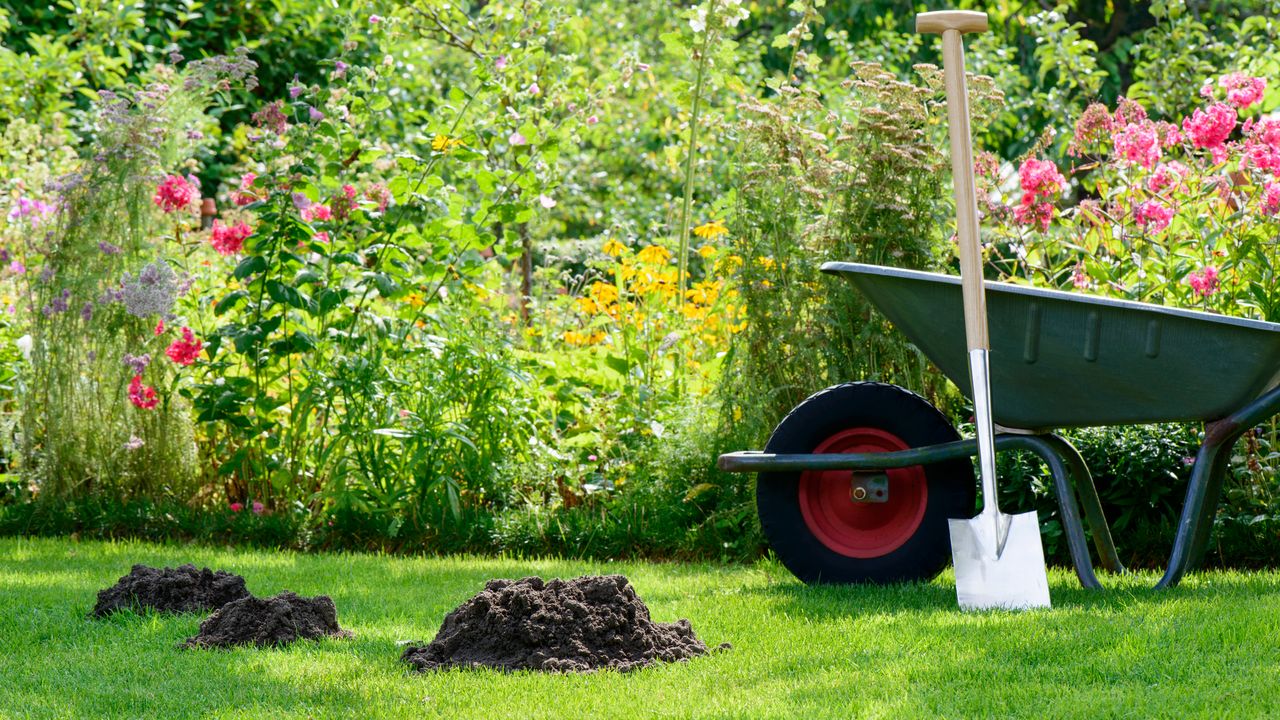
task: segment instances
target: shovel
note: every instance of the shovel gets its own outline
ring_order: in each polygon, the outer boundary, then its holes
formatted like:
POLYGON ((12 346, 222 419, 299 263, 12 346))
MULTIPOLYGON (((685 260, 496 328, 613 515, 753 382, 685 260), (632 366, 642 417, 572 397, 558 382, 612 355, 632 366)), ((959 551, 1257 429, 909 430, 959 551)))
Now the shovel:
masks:
POLYGON ((983 281, 983 264, 978 238, 978 223, 962 34, 988 31, 987 14, 969 11, 937 11, 916 15, 916 31, 942 35, 943 60, 954 189, 966 334, 975 417, 983 502, 983 509, 975 519, 949 519, 958 601, 963 610, 1000 608, 1019 609, 1050 606, 1048 583, 1036 511, 1009 516, 1000 512, 997 500, 993 431, 989 379, 989 344, 983 281))

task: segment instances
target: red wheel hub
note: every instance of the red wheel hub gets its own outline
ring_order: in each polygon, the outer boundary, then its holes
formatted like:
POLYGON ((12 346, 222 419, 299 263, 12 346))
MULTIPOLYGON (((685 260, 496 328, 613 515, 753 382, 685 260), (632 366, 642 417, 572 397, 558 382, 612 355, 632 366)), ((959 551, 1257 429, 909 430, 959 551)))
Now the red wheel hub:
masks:
MULTIPOLYGON (((799 478, 799 503, 806 525, 824 545, 841 555, 863 559, 881 557, 901 547, 917 530, 923 518, 927 503, 927 485, 924 471, 921 465, 884 471, 889 479, 889 497, 885 503, 855 502, 850 495, 854 478, 852 471, 804 471, 799 478)), ((841 431, 829 437, 814 449, 813 453, 860 453, 885 452, 910 449, 898 436, 880 429, 860 427, 841 431)))

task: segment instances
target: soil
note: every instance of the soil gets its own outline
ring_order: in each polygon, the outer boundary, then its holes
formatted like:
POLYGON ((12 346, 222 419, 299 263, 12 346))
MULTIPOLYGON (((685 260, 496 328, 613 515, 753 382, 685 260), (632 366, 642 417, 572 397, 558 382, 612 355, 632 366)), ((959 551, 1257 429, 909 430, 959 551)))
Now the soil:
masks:
POLYGON ((101 618, 119 610, 151 609, 158 612, 175 613, 214 611, 229 602, 250 596, 243 577, 222 571, 213 571, 208 568, 197 569, 194 565, 188 564, 177 567, 156 568, 139 564, 133 566, 129 574, 120 578, 116 584, 99 592, 92 615, 101 618))
POLYGON ((698 639, 686 618, 673 623, 653 623, 646 604, 640 600, 625 576, 610 575, 544 582, 540 577, 488 581, 484 590, 447 615, 435 639, 429 645, 409 645, 401 658, 419 672, 451 668, 491 667, 509 671, 525 669, 555 672, 583 672, 606 668, 626 672, 662 662, 677 661, 708 654, 708 648, 698 639))
POLYGON ((195 648, 231 647, 236 645, 271 646, 285 645, 300 639, 317 639, 328 636, 342 638, 352 637, 352 633, 338 626, 336 607, 331 598, 324 595, 308 598, 287 591, 268 598, 246 597, 227 604, 216 611, 200 625, 199 634, 185 641, 180 647, 195 648))

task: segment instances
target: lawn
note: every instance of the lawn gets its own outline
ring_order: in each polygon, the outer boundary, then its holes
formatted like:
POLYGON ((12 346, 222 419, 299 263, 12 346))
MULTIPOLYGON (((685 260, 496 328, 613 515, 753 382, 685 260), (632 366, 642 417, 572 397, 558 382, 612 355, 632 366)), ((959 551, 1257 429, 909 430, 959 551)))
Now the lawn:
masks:
POLYGON ((1274 717, 1280 714, 1280 574, 1218 572, 1193 575, 1174 592, 1149 591, 1154 575, 1111 579, 1106 594, 1084 592, 1064 569, 1051 572, 1054 609, 1022 613, 960 613, 948 574, 927 585, 886 588, 808 588, 774 563, 739 566, 297 554, 141 544, 0 539, 0 717, 284 718, 289 717, 565 718, 688 717, 1274 717), (570 576, 587 573, 625 573, 660 622, 687 616, 708 645, 731 641, 734 649, 690 662, 633 673, 568 676, 468 671, 412 676, 398 660, 399 640, 432 638, 443 616, 493 577, 570 576), (135 562, 172 565, 190 561, 244 574, 252 591, 263 596, 285 589, 334 597, 342 625, 355 631, 355 640, 306 643, 275 650, 189 651, 174 646, 196 631, 200 618, 121 615, 100 623, 86 618, 98 589, 111 584, 135 562))

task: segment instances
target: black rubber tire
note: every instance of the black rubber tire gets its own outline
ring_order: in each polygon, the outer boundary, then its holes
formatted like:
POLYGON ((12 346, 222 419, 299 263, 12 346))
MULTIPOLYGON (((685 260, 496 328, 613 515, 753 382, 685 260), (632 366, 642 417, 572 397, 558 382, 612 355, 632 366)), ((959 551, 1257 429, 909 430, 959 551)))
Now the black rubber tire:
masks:
MULTIPOLYGON (((919 527, 901 546, 877 558, 853 558, 832 550, 819 540, 805 522, 800 505, 798 473, 760 473, 757 482, 757 509, 763 532, 780 561, 805 583, 865 583, 884 584, 932 579, 950 562, 949 518, 970 518, 975 511, 976 483, 972 462, 964 459, 924 466, 927 491, 926 507, 919 527)), ((944 415, 921 397, 898 386, 871 382, 854 382, 831 387, 814 394, 795 407, 776 427, 764 451, 771 453, 809 453, 830 436, 843 430, 861 427, 875 428, 894 434, 912 448, 960 440, 960 436, 944 415)))

